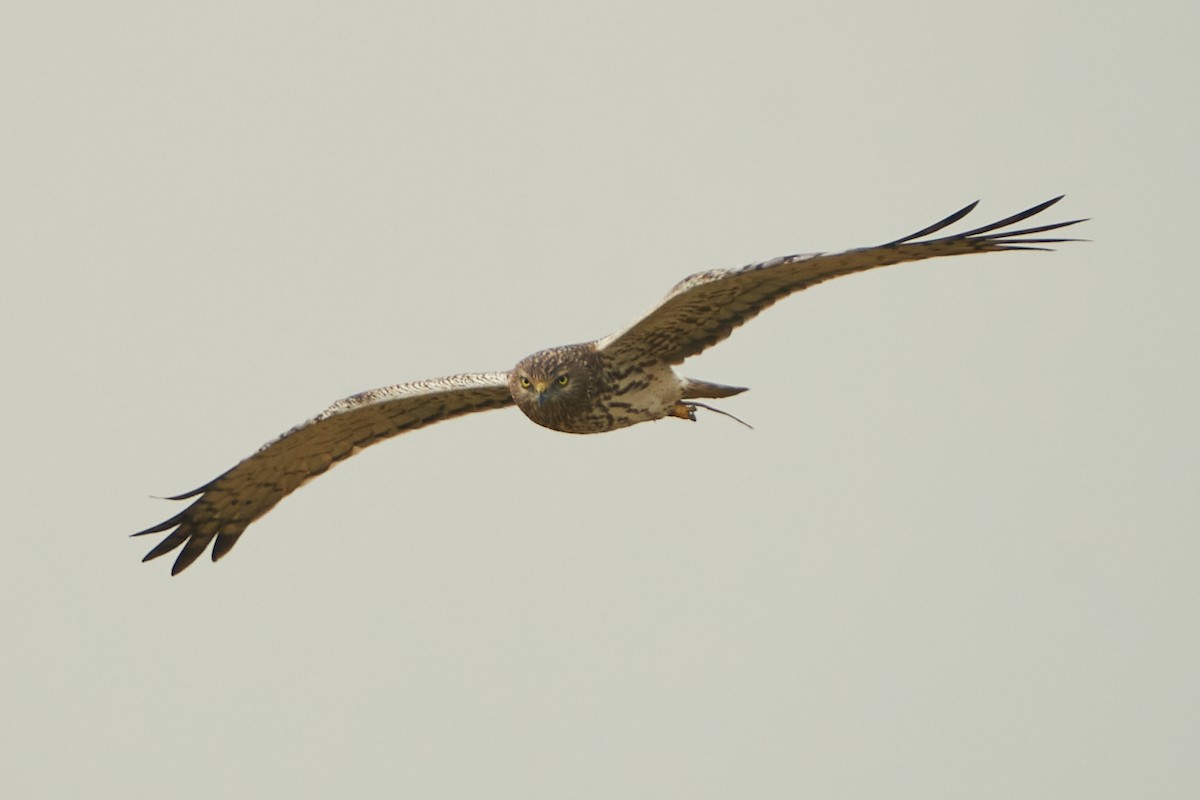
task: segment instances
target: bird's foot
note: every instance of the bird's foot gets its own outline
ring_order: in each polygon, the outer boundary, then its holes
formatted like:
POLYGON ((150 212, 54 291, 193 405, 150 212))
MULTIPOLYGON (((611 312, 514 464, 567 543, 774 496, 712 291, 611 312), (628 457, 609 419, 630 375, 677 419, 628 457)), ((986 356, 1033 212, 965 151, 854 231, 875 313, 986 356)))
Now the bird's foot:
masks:
POLYGON ((730 418, 748 428, 753 429, 753 427, 744 421, 730 413, 706 404, 697 402, 689 403, 677 402, 669 413, 669 415, 694 421, 696 420, 695 412, 698 407, 730 418))
POLYGON ((696 409, 696 405, 680 402, 676 402, 668 412, 668 416, 675 417, 692 421, 696 421, 695 413, 696 409))

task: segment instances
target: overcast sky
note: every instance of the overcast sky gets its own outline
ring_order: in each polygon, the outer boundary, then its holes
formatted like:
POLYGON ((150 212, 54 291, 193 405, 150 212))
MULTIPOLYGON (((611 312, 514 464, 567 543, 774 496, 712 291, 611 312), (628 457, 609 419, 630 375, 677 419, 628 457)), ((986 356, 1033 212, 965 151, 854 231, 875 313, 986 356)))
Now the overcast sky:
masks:
POLYGON ((0 346, 4 413, 0 581, 0 793, 7 797, 850 798, 1193 798, 1200 780, 1200 375, 1200 270, 1192 244, 1200 209, 1199 6, 1194 2, 839 3, 515 3, 480 3, 13 3, 0 13, 0 346), (303 488, 254 526, 227 558, 169 577, 169 559, 139 563, 156 540, 126 538, 181 508, 159 497, 194 489, 335 399, 367 388, 464 371, 504 370, 535 349, 599 337, 633 320, 685 274, 793 253, 877 244, 911 232, 980 197, 979 225, 1065 192, 1047 220, 1092 217, 1058 251, 933 260, 841 279, 786 300, 681 371, 752 391, 714 404, 752 423, 753 431, 712 413, 587 438, 544 431, 510 408, 441 425, 374 447, 303 488))

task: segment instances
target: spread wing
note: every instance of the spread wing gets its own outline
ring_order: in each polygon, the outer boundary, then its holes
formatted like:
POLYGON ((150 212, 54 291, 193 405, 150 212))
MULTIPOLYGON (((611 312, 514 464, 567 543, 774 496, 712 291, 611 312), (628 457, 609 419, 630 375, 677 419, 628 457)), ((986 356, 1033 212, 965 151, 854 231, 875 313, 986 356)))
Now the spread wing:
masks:
POLYGON ((940 221, 906 237, 882 245, 829 254, 819 253, 786 256, 734 269, 717 269, 692 275, 677 284, 657 306, 630 327, 597 341, 597 349, 626 363, 657 362, 677 364, 729 336, 732 331, 780 299, 831 278, 903 262, 939 257, 1009 250, 1047 250, 1042 245, 1075 240, 1060 238, 1040 238, 1035 235, 1085 221, 1075 220, 1014 230, 1008 229, 1059 202, 1060 196, 994 223, 951 236, 934 239, 925 239, 965 217, 978 203, 971 204, 940 221))
POLYGON ((171 570, 175 575, 194 562, 215 538, 211 557, 215 562, 229 551, 249 524, 266 513, 289 493, 365 447, 393 436, 460 415, 512 405, 507 372, 460 375, 392 386, 356 394, 337 402, 314 418, 290 430, 209 483, 193 491, 167 499, 178 500, 200 497, 172 519, 132 535, 136 536, 174 530, 145 556, 144 562, 183 546, 171 570))

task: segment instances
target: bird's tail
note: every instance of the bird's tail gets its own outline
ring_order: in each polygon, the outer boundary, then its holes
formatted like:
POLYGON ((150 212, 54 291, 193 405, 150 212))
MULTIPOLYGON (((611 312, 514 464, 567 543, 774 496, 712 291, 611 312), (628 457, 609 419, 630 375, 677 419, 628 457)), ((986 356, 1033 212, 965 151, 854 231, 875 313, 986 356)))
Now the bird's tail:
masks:
POLYGON ((737 387, 701 381, 689 378, 684 378, 683 399, 706 398, 720 398, 727 397, 747 391, 747 387, 737 387))

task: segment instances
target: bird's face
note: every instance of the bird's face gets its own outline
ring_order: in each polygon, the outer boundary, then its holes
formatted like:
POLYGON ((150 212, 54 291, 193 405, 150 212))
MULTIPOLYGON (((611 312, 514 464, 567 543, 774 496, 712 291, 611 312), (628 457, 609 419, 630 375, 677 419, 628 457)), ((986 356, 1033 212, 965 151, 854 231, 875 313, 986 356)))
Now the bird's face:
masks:
POLYGON ((596 376, 594 351, 585 351, 583 346, 571 346, 536 353, 519 362, 510 374, 509 389, 519 408, 531 419, 539 424, 559 430, 567 429, 571 421, 590 408, 596 376))
POLYGON ((570 370, 555 374, 530 370, 517 377, 517 386, 539 406, 544 406, 548 402, 558 402, 567 396, 568 389, 572 385, 570 370))
POLYGON ((535 404, 544 409, 547 403, 561 403, 566 401, 578 391, 578 370, 565 363, 543 362, 531 362, 527 359, 518 364, 509 382, 509 387, 513 390, 512 394, 516 399, 535 404))

